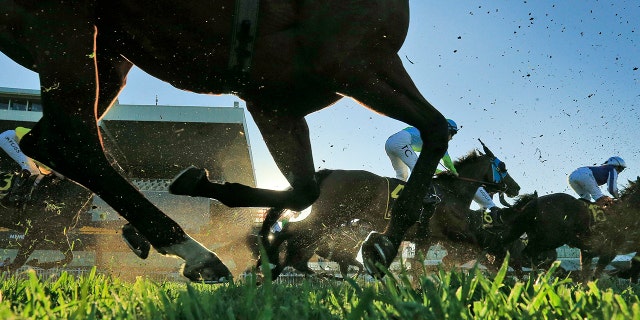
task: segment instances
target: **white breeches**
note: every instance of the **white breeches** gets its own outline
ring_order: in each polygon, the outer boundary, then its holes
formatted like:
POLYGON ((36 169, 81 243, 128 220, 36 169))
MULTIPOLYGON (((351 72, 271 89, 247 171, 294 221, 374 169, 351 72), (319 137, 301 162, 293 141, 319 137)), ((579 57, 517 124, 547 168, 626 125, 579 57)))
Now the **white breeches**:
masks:
POLYGON ((485 210, 489 209, 496 206, 497 205, 493 202, 492 197, 481 185, 477 190, 474 196, 473 200, 477 203, 485 210))
POLYGON ((588 201, 591 201, 592 197, 595 201, 604 195, 603 194, 596 181, 591 170, 585 167, 582 167, 577 169, 570 174, 568 178, 568 182, 570 186, 579 196, 579 197, 588 201))
POLYGON ((40 171, 38 167, 33 160, 25 155, 21 150, 18 143, 16 135, 14 130, 7 130, 7 131, 0 133, 0 147, 15 161, 19 164, 22 169, 30 171, 32 175, 39 175, 40 171))
POLYGON ((414 168, 418 158, 418 155, 413 150, 411 146, 411 134, 403 130, 387 138, 385 145, 385 150, 396 173, 396 178, 407 182, 410 173, 414 168))

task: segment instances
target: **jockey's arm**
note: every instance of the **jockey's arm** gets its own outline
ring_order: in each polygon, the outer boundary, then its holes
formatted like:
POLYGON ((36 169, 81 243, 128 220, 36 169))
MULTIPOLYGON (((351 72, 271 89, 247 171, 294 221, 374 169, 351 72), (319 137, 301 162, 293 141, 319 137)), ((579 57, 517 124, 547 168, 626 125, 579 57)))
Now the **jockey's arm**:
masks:
POLYGON ((617 175, 618 177, 617 171, 614 169, 609 172, 609 176, 607 181, 608 187, 608 191, 614 198, 618 198, 619 194, 617 186, 617 175))
POLYGON ((457 177, 458 173, 451 158, 448 153, 449 152, 446 152, 442 159, 444 166, 455 175, 456 175, 457 177))

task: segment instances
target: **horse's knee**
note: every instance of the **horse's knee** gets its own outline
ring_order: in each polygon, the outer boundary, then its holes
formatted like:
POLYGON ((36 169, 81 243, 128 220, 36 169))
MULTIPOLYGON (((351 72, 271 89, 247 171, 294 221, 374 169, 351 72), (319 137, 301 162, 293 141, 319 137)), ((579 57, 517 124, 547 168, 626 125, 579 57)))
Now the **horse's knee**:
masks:
POLYGON ((320 189, 318 183, 314 180, 303 184, 294 184, 293 186, 291 199, 288 208, 295 211, 301 211, 307 208, 313 204, 318 198, 320 194, 320 189))

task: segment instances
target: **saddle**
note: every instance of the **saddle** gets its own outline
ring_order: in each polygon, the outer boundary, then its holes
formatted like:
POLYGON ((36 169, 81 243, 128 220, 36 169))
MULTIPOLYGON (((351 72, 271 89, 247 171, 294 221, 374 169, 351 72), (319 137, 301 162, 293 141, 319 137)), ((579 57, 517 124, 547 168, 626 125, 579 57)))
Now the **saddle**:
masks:
POLYGON ((593 229, 597 223, 603 222, 607 220, 607 216, 605 212, 605 208, 598 203, 589 201, 581 198, 578 199, 588 208, 590 214, 589 217, 589 229, 593 229))
MULTIPOLYGON (((423 200, 423 204, 419 218, 417 222, 428 220, 431 216, 436 205, 442 202, 443 198, 442 192, 440 191, 440 187, 437 183, 433 183, 428 189, 427 193, 423 200)), ((405 186, 405 182, 395 178, 385 178, 387 182, 387 207, 383 218, 387 220, 391 219, 391 209, 394 203, 405 186)))

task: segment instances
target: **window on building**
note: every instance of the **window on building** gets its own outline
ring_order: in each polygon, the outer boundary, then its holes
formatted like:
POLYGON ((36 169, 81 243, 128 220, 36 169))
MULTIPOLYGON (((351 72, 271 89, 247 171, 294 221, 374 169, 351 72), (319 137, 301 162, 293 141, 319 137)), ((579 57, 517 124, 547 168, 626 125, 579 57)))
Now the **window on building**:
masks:
POLYGON ((5 110, 9 109, 9 105, 10 101, 8 98, 0 98, 0 110, 5 110))
POLYGON ((42 105, 40 103, 36 102, 34 102, 30 101, 29 103, 28 110, 31 111, 36 111, 41 112, 42 110, 42 105))
POLYGON ((26 111, 28 102, 27 100, 17 99, 13 100, 11 100, 11 107, 10 105, 11 110, 21 110, 26 111))

